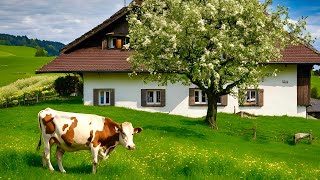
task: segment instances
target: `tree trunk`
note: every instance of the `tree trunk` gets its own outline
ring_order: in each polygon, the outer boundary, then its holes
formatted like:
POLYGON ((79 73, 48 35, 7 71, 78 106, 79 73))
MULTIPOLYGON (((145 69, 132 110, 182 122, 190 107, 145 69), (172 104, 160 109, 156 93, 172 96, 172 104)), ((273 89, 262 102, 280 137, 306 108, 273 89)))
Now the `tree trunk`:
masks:
POLYGON ((206 120, 205 120, 211 127, 212 128, 217 130, 218 128, 216 120, 217 112, 217 104, 218 96, 214 94, 208 93, 207 94, 208 102, 208 106, 206 120))

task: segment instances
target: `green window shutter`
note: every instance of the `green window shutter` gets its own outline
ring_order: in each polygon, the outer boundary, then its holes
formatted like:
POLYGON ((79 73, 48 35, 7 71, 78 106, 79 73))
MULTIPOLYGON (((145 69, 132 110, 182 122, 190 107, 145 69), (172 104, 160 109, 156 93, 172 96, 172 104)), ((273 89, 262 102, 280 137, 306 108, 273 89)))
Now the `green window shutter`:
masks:
POLYGON ((160 106, 163 107, 165 106, 166 100, 166 96, 165 89, 161 89, 163 90, 160 90, 160 106))
POLYGON ((264 90, 263 89, 259 89, 257 90, 258 94, 258 101, 257 105, 261 107, 262 107, 264 103, 264 98, 263 100, 264 94, 264 90))
POLYGON ((145 89, 141 89, 141 106, 144 107, 145 107, 147 103, 146 104, 147 98, 146 100, 147 90, 145 89))

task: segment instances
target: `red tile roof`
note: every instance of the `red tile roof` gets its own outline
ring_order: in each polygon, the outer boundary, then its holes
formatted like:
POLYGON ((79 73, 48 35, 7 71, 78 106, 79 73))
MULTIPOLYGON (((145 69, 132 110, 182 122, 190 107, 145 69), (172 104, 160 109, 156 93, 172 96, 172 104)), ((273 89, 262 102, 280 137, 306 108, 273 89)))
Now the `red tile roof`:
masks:
POLYGON ((97 47, 92 48, 86 48, 77 50, 68 54, 62 54, 36 71, 36 73, 62 73, 83 72, 130 72, 130 66, 126 59, 130 56, 131 52, 122 50, 103 50, 97 47))
MULTIPOLYGON (((77 50, 68 54, 62 54, 41 68, 36 71, 36 73, 56 73, 89 72, 131 72, 130 68, 131 68, 130 64, 126 60, 130 55, 132 51, 116 50, 103 50, 98 47, 94 47, 90 48, 86 48, 77 50)), ((279 63, 302 64, 320 64, 320 54, 317 53, 312 49, 303 45, 296 46, 290 46, 284 50, 282 60, 270 63, 279 63)))
POLYGON ((294 46, 292 45, 288 47, 282 52, 282 54, 283 56, 281 60, 275 63, 282 63, 301 64, 320 64, 320 56, 319 52, 311 46, 302 45, 298 45, 294 46))

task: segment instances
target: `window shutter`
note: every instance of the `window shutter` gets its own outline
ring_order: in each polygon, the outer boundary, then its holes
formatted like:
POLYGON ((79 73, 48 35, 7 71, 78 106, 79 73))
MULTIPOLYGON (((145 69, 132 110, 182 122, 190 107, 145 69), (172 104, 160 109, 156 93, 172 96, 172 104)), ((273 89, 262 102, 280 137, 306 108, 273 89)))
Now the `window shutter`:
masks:
POLYGON ((227 106, 228 104, 228 95, 222 95, 221 98, 221 106, 227 106))
POLYGON ((110 106, 114 106, 115 104, 115 90, 114 89, 110 89, 110 106))
POLYGON ((146 101, 147 99, 146 98, 147 90, 145 89, 141 89, 141 106, 144 107, 146 106, 146 101))
POLYGON ((163 107, 164 107, 166 102, 166 98, 165 89, 161 89, 163 90, 160 90, 160 106, 163 107))
POLYGON ((264 102, 263 98, 264 94, 264 90, 263 89, 259 89, 257 90, 258 94, 258 101, 257 105, 261 107, 262 107, 264 102))
POLYGON ((94 106, 98 106, 99 104, 99 89, 93 89, 93 104, 94 106))
POLYGON ((194 93, 195 95, 194 90, 196 89, 192 88, 189 88, 189 106, 194 106, 195 104, 195 100, 194 93))

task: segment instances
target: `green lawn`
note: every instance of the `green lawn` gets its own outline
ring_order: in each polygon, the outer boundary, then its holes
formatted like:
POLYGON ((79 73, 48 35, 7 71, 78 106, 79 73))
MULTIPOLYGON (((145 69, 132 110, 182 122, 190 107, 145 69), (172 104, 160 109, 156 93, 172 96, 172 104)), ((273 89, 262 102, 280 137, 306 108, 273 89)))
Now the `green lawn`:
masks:
POLYGON ((19 79, 30 77, 35 75, 35 70, 39 68, 45 64, 53 59, 55 57, 34 57, 35 51, 37 51, 33 48, 21 46, 8 46, 0 45, 0 87, 3 86, 7 85, 19 79))
MULTIPOLYGON (((90 179, 94 178, 103 179, 215 179, 314 179, 320 178, 320 158, 319 154, 320 146, 320 140, 316 139, 311 145, 305 139, 296 145, 292 145, 292 135, 297 132, 307 132, 312 128, 314 136, 320 137, 320 121, 286 117, 259 117, 255 119, 241 118, 235 115, 219 113, 218 118, 219 131, 211 130, 201 119, 195 119, 158 113, 150 113, 115 107, 97 107, 83 106, 79 100, 64 102, 54 101, 27 107, 17 107, 6 109, 0 109, 0 134, 2 138, 0 142, 0 178, 7 179, 90 179), (135 135, 136 151, 129 151, 122 147, 117 147, 108 160, 100 162, 97 174, 91 174, 91 158, 89 151, 83 151, 72 153, 66 153, 63 160, 67 174, 62 174, 57 171, 53 173, 46 169, 42 168, 41 156, 43 145, 40 152, 35 151, 39 138, 39 131, 37 119, 37 113, 46 107, 50 107, 58 110, 97 114, 110 117, 118 122, 131 121, 135 127, 144 127, 142 133, 135 135), (257 128, 257 140, 253 141, 250 134, 242 132, 246 128, 252 128, 255 124, 257 128)), ((53 148, 51 157, 54 168, 58 171, 53 148)))

